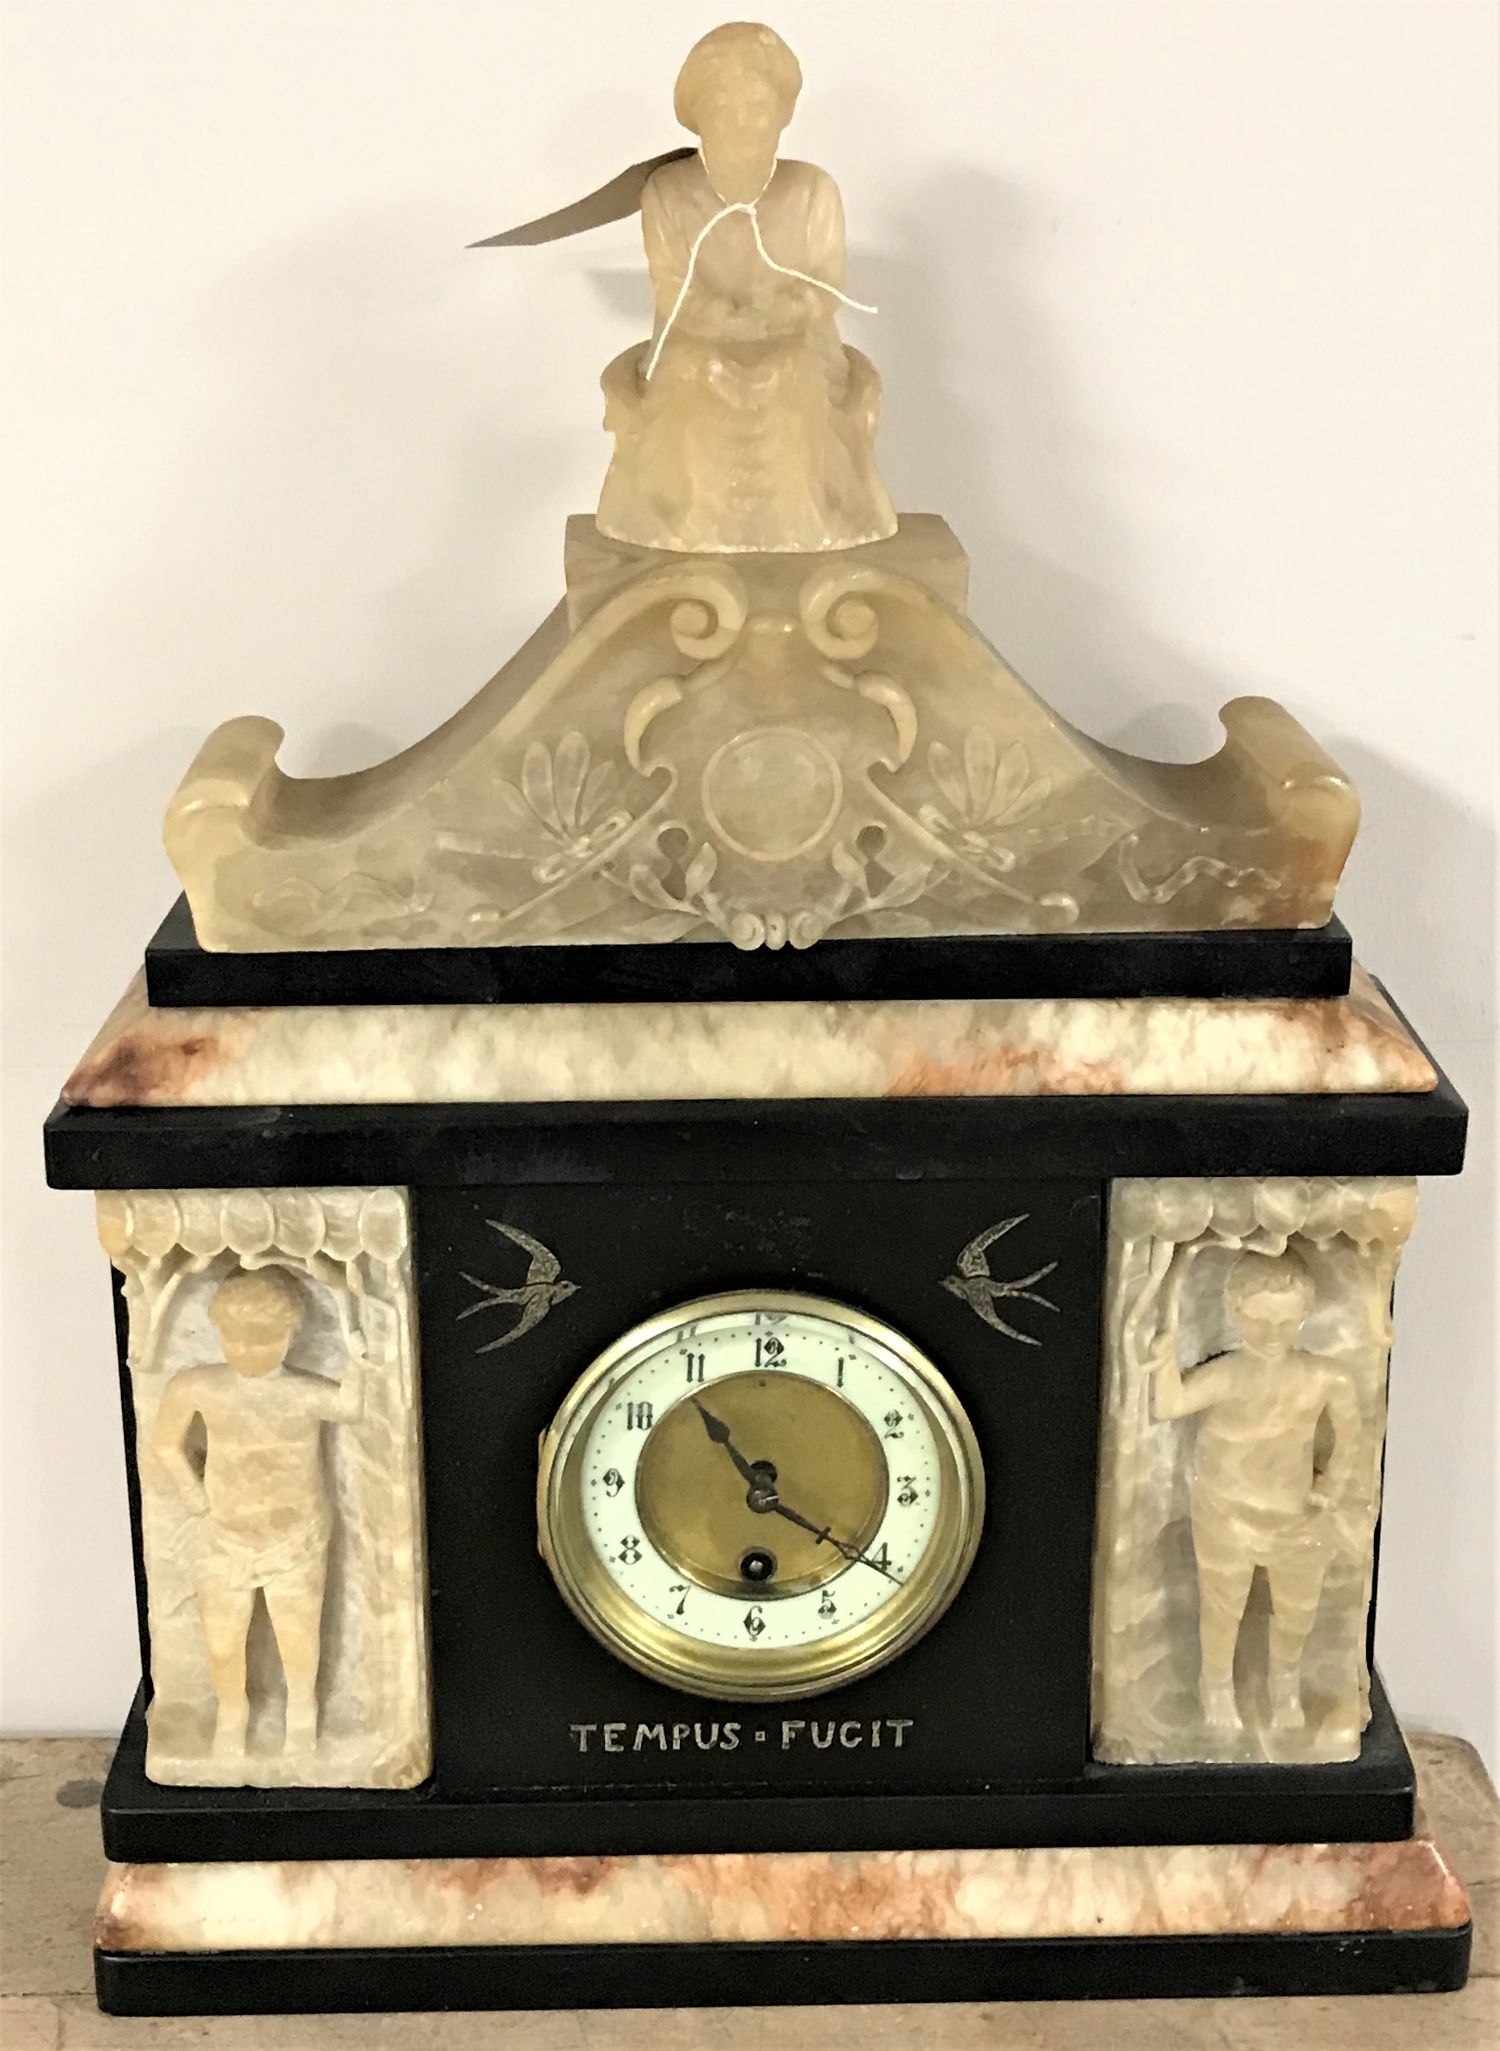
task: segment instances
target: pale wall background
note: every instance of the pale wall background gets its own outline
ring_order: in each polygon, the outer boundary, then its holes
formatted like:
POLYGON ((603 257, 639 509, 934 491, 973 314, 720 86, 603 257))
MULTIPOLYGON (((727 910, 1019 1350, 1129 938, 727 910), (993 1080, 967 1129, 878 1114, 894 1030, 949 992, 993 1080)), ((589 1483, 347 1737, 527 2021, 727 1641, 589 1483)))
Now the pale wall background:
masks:
MULTIPOLYGON (((19 460, 7 493, 6 1208, 4 1720, 13 1730, 114 1728, 130 1697, 135 1646, 106 1275, 86 1197, 43 1190, 37 1129, 65 1071, 126 980, 175 888, 156 836, 166 798, 211 724, 253 710, 285 724, 289 769, 324 772, 366 764, 431 728, 495 670, 559 592, 563 516, 594 503, 606 458, 596 381, 602 363, 647 328, 647 284, 632 224, 540 251, 465 254, 464 243, 569 199, 674 141, 669 86, 686 47, 721 11, 685 0, 361 0, 49 0, 6 6, 4 179, 14 355, 5 390, 19 460)), ((853 292, 882 310, 846 323, 885 373, 884 469, 899 505, 946 512, 974 555, 976 618, 1037 687, 1101 739, 1186 757, 1216 746, 1215 707, 1240 691, 1281 697, 1355 775, 1368 811, 1341 905, 1370 967, 1389 979, 1479 1114, 1463 1181, 1432 1184, 1402 1282, 1383 1565, 1381 1658, 1402 1712, 1473 1737, 1498 1765, 1492 1095, 1495 812, 1495 9, 1485 0, 778 0, 770 17, 799 49, 808 83, 789 147, 834 169, 847 198, 853 292)))

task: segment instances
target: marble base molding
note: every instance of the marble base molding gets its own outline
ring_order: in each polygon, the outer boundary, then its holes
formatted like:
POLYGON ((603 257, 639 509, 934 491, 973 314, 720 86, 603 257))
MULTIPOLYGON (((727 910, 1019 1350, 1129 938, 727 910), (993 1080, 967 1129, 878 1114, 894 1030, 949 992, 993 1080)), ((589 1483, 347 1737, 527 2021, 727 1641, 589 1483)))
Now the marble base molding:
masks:
POLYGON ((106 1952, 257 1950, 431 1946, 828 1943, 838 1941, 1199 1936, 1461 1929, 1471 1920, 1468 1895, 1435 1840, 1420 1837, 1382 1844, 1208 1845, 543 1858, 321 1861, 111 1866, 99 1904, 95 1942, 106 1952))
POLYGON ((139 974, 65 1083, 62 1103, 81 1108, 337 1104, 661 1102, 736 1100, 1112 1097, 1139 1095, 1428 1094, 1437 1088, 1437 1072, 1378 987, 1356 963, 1348 996, 1332 999, 1051 999, 308 1006, 210 1010, 152 1008, 139 974))
POLYGON ((1000 1851, 891 1852, 113 1867, 97 1920, 96 1989, 106 2013, 171 2014, 425 2009, 686 2007, 1276 1993, 1394 1993, 1458 1989, 1467 1977, 1472 1932, 1467 1895, 1434 1841, 1425 1837, 1399 1843, 1000 1851))

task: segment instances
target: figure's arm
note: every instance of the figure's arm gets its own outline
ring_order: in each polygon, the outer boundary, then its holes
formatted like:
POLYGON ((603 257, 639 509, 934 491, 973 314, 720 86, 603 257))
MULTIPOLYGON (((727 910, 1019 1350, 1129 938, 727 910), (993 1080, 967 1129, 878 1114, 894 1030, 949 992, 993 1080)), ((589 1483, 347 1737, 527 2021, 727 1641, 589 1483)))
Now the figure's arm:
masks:
POLYGON ((656 327, 658 331, 671 313, 686 275, 689 253, 688 242, 665 200, 659 172, 648 179, 643 190, 641 208, 643 238, 656 309, 656 327))
POLYGON ((833 177, 816 169, 809 205, 807 229, 807 262, 801 266, 812 276, 841 291, 845 288, 847 276, 847 253, 844 216, 840 191, 833 177))
POLYGON ((195 1391, 190 1385, 188 1375, 178 1374, 169 1381, 163 1393, 152 1433, 151 1444, 186 1507, 194 1514, 205 1514, 210 1506, 202 1479, 186 1454, 185 1439, 193 1417, 201 1409, 195 1391))
POLYGON ((300 1377, 307 1386, 309 1406, 320 1418, 332 1422, 351 1422, 359 1419, 364 1411, 366 1361, 362 1355, 348 1352, 340 1380, 336 1384, 321 1376, 300 1377))
POLYGON ((1158 1420, 1184 1417, 1205 1410, 1230 1392, 1231 1374, 1223 1358, 1208 1362, 1192 1370, 1185 1379, 1178 1361, 1175 1330, 1165 1336, 1148 1369, 1153 1378, 1153 1413, 1158 1420))
POLYGON ((1352 1379, 1344 1369, 1328 1365, 1325 1371, 1326 1409, 1334 1431, 1333 1448, 1326 1469, 1314 1476, 1313 1497, 1318 1502, 1336 1502, 1345 1494, 1354 1476, 1356 1458, 1362 1434, 1362 1421, 1352 1379))
POLYGON ((839 190, 831 176, 814 166, 797 164, 788 168, 809 175, 800 220, 781 231, 786 239, 773 238, 772 256, 805 275, 801 280, 773 271, 754 273, 757 317, 770 322, 772 332, 791 333, 834 319, 847 273, 843 210, 839 190))
POLYGON ((1190 1379, 1184 1380, 1178 1357, 1178 1340, 1182 1294, 1200 1248, 1190 1245, 1176 1258, 1163 1295, 1162 1329, 1145 1369, 1153 1382, 1153 1415, 1159 1420, 1179 1418, 1204 1410, 1229 1392, 1230 1374, 1223 1360, 1208 1362, 1191 1371, 1190 1379))

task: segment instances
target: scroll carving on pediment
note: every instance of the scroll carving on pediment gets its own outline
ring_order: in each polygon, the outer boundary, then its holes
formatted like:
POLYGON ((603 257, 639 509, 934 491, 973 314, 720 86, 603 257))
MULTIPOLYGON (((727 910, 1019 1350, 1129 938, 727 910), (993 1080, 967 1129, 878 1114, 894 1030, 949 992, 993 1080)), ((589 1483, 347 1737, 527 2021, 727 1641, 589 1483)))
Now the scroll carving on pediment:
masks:
POLYGON ((1366 1643, 1384 1443, 1393 1277, 1416 1210, 1416 1183, 1404 1179, 1122 1180, 1111 1185, 1094 1608, 1093 1743, 1096 1757, 1114 1763, 1353 1759, 1370 1712, 1366 1643))
POLYGON ((102 1191, 97 1200, 100 1240, 123 1277, 150 1640, 147 1777, 172 1785, 409 1787, 427 1777, 431 1751, 415 1311, 406 1192, 394 1188, 255 1189, 102 1191))
MULTIPOLYGON (((1061 721, 1019 680, 938 587, 952 574, 904 537, 825 557, 653 558, 654 551, 623 552, 614 585, 568 633, 558 617, 452 721, 402 756, 355 776, 295 784, 274 766, 281 732, 268 721, 236 720, 211 736, 170 807, 166 835, 205 946, 229 949, 721 940, 742 948, 809 947, 824 938, 1321 924, 1357 821, 1357 802, 1333 763, 1268 699, 1226 706, 1227 746, 1208 763, 1168 769, 1101 749, 1061 721)), ((927 554, 957 553, 939 522, 927 554)))

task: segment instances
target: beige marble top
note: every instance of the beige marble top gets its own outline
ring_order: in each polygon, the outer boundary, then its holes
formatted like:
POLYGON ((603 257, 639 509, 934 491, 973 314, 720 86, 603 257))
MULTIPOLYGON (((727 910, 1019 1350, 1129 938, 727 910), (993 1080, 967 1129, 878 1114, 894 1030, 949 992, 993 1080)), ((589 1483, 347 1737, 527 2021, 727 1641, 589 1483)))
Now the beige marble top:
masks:
POLYGON ((1436 1072, 1369 977, 1356 966, 1350 995, 1339 999, 907 1000, 885 1002, 358 1006, 220 1010, 152 1009, 138 975, 64 1087, 64 1102, 95 1107, 418 1102, 527 1102, 992 1096, 1431 1092, 1436 1072))
POLYGON ((1473 1975, 1463 1992, 1443 1996, 1062 2003, 1010 2003, 769 2009, 601 2011, 446 2015, 129 2019, 100 2017, 91 1994, 91 1926, 103 1863, 98 1844, 97 1795, 113 1741, 93 1738, 11 1739, 0 1750, 0 1849, 6 1902, 1 2039, 8 2051, 162 2051, 191 2045, 203 2051, 370 2051, 446 2051, 459 2042, 469 2051, 747 2051, 1045 2051, 1339 2051, 1491 2051, 1500 2033, 1500 1805, 1474 1751, 1454 1738, 1410 1735, 1430 1824, 1446 1845, 1474 1903, 1473 1975))

